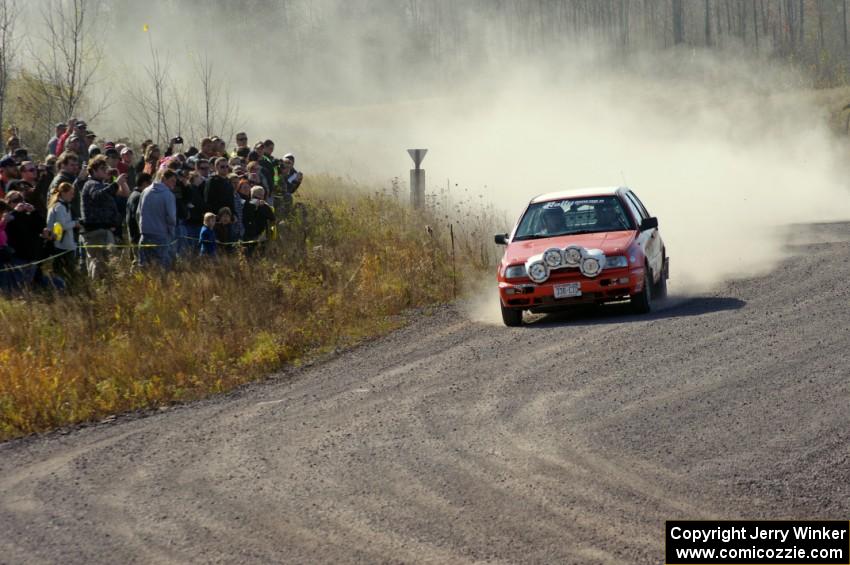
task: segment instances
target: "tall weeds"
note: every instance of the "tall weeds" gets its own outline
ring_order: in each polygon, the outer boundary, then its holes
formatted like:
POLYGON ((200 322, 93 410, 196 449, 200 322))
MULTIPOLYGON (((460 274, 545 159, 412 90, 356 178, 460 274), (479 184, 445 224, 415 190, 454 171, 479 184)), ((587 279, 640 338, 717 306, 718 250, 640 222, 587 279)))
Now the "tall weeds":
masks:
MULTIPOLYGON (((386 332, 400 323, 395 315, 409 308, 444 302, 452 298, 452 260, 446 220, 435 208, 416 213, 385 192, 367 192, 339 179, 317 177, 302 187, 304 206, 282 228, 263 253, 253 257, 222 253, 214 262, 195 259, 166 274, 132 271, 126 263, 117 264, 109 281, 84 286, 71 295, 39 292, 0 300, 0 440, 131 410, 160 406, 222 392, 309 356, 386 332)), ((492 233, 483 234, 485 218, 480 215, 469 230, 457 225, 455 256, 459 288, 490 261, 480 251, 492 246, 492 233)))

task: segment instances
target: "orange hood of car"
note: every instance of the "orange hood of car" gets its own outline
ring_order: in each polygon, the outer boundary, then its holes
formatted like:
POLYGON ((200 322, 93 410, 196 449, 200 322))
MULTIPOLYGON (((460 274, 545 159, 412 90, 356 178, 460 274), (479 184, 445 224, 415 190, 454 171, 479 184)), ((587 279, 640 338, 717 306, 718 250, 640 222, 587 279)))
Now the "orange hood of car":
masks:
POLYGON ((530 257, 542 253, 548 249, 554 247, 562 249, 570 245, 578 245, 590 249, 600 249, 607 255, 620 255, 625 254, 635 238, 636 232, 630 229, 629 231, 603 232, 588 234, 570 235, 541 239, 523 240, 510 243, 507 248, 504 259, 505 265, 523 263, 530 257))

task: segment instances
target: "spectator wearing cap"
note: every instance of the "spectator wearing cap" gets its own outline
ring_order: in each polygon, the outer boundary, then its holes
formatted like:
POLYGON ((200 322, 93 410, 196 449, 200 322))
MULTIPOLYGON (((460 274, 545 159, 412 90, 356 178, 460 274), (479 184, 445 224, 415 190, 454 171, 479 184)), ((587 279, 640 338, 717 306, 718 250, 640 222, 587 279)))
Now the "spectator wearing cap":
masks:
POLYGON ((64 152, 64 148, 68 138, 73 134, 76 127, 77 118, 69 118, 67 123, 65 132, 61 135, 59 137, 57 144, 55 153, 57 156, 64 152))
POLYGON ((18 178, 19 172, 17 164, 13 158, 9 156, 4 156, 0 161, 0 198, 4 198, 8 189, 8 186, 11 181, 18 178))
POLYGON ((129 197, 129 188, 126 183, 126 177, 121 174, 115 182, 107 183, 109 172, 105 156, 100 155, 94 158, 88 165, 89 180, 83 186, 81 197, 81 222, 85 230, 83 235, 85 245, 90 246, 86 250, 87 259, 86 266, 89 276, 93 279, 100 278, 105 275, 111 252, 109 247, 115 243, 115 232, 121 223, 115 197, 117 195, 129 197))
MULTIPOLYGON (((73 184, 78 189, 77 182, 79 180, 80 168, 80 160, 75 153, 68 151, 62 153, 57 159, 56 164, 59 169, 48 188, 49 194, 55 191, 59 184, 66 182, 73 184)), ((74 198, 72 201, 71 208, 72 216, 76 219, 81 218, 80 191, 76 189, 74 198)))
POLYGON ((143 191, 140 200, 138 212, 142 246, 140 264, 144 265, 153 263, 157 263, 164 269, 170 268, 172 260, 171 248, 176 232, 177 219, 176 200, 174 193, 177 183, 177 175, 174 170, 166 168, 159 173, 159 181, 155 182, 143 191))
POLYGON ((47 144, 47 155, 57 155, 57 146, 59 142, 60 137, 64 134, 67 129, 67 125, 64 123, 57 123, 55 126, 55 133, 53 137, 51 137, 47 144))
POLYGON ((77 121, 74 131, 69 135, 64 144, 63 151, 71 151, 77 154, 81 164, 85 164, 89 157, 88 153, 89 145, 86 141, 87 125, 84 121, 77 121))
POLYGON ((117 170, 120 157, 119 153, 114 147, 105 147, 103 153, 106 158, 108 168, 117 170))
POLYGON ((18 148, 11 154, 15 160, 19 165, 25 161, 31 160, 28 154, 28 150, 25 148, 18 148))
POLYGON ((35 190, 35 193, 31 199, 31 203, 38 209, 40 213, 46 214, 46 195, 39 194, 37 190, 38 171, 35 164, 31 161, 24 161, 19 168, 19 178, 9 182, 9 190, 17 190, 27 195, 29 190, 35 190))
POLYGON ((204 192, 204 198, 206 206, 205 212, 211 212, 215 213, 223 207, 229 207, 233 205, 233 199, 234 189, 228 177, 229 167, 226 158, 220 157, 214 161, 215 166, 213 173, 206 181, 204 192))

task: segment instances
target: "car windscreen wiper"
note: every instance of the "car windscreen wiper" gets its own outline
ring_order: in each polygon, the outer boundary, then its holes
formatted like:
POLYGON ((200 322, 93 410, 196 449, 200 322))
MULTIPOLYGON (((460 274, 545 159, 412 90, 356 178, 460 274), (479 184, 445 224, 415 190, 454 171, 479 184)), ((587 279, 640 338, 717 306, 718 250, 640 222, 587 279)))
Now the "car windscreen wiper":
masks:
POLYGON ((541 239, 545 238, 554 237, 553 235, 545 234, 528 234, 530 235, 519 236, 515 237, 513 241, 531 240, 536 239, 541 239))
POLYGON ((565 236, 578 235, 594 233, 600 233, 600 230, 578 230, 576 231, 568 232, 560 234, 556 234, 559 236, 565 236))

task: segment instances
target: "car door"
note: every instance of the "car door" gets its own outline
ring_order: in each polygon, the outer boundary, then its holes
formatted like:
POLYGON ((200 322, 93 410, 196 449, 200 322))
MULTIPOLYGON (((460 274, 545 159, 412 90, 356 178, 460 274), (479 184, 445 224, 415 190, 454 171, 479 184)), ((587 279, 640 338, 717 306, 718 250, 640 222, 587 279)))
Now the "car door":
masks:
MULTIPOLYGON (((663 246, 659 231, 656 227, 639 234, 638 240, 645 253, 647 260, 655 278, 663 269, 663 246)), ((638 223, 647 218, 651 217, 642 203, 633 192, 629 190, 625 194, 626 200, 629 204, 631 209, 635 210, 638 215, 638 223)))

